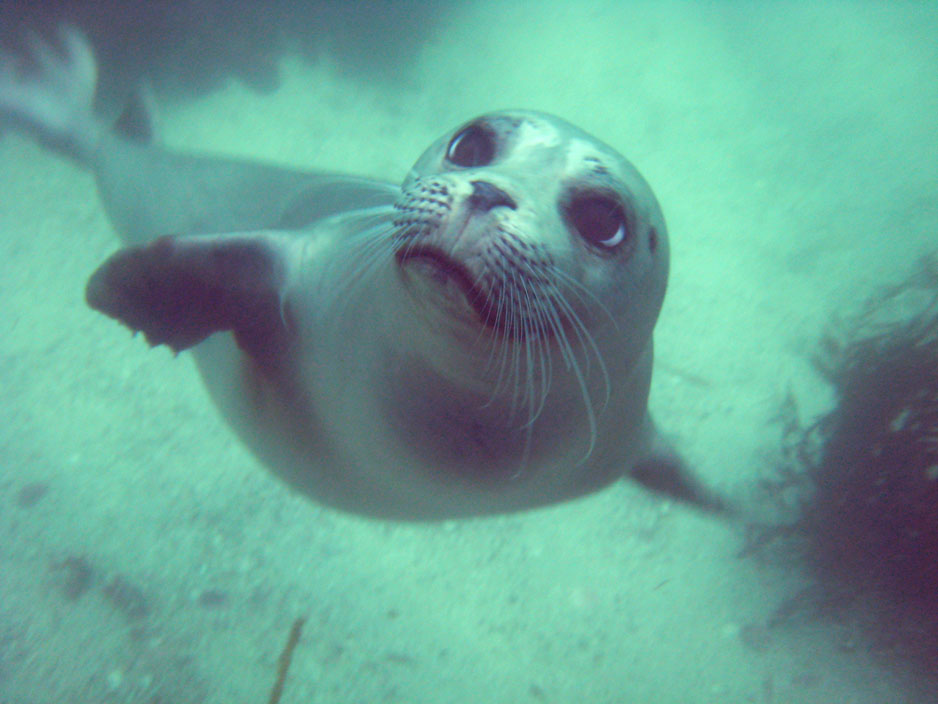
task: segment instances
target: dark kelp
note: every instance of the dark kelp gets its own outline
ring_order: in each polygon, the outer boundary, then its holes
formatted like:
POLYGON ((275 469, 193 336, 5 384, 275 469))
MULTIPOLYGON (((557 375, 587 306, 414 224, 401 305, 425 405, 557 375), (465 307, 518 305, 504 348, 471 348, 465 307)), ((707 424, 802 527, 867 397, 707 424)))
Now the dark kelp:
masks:
POLYGON ((890 660, 912 662, 930 676, 938 676, 938 255, 924 259, 909 278, 869 299, 857 314, 831 323, 814 361, 835 391, 837 402, 833 410, 808 427, 799 426, 794 400, 789 399, 779 413, 783 434, 782 456, 774 476, 762 485, 777 512, 778 519, 749 525, 744 554, 765 553, 767 545, 783 542, 806 564, 813 583, 780 606, 768 625, 775 626, 796 614, 848 618, 866 629, 871 650, 890 660))

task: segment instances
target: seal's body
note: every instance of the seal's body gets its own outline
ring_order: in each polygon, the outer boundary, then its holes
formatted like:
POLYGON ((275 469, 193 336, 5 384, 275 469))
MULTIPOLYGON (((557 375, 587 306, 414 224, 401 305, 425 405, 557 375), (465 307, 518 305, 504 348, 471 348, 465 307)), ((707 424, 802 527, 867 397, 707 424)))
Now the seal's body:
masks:
POLYGON ((192 349, 212 396, 236 432, 279 477, 316 500, 353 512, 397 519, 437 519, 512 511, 570 499, 628 474, 651 488, 710 509, 722 507, 685 474, 678 459, 659 441, 646 409, 652 362, 652 332, 665 291, 668 252, 665 224, 653 193, 635 169, 612 149, 556 117, 521 110, 484 115, 448 134, 427 150, 400 187, 352 177, 307 173, 177 153, 107 131, 91 114, 95 62, 81 36, 66 33, 64 58, 39 45, 41 73, 32 79, 0 71, 0 118, 95 169, 106 208, 127 246, 112 257, 89 279, 89 304, 174 350, 192 349))

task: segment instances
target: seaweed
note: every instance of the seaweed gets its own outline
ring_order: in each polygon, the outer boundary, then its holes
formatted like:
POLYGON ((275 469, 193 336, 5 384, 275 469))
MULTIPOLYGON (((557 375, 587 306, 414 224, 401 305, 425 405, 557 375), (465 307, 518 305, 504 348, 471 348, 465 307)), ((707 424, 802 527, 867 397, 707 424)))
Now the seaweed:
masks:
POLYGON ((300 639, 303 627, 306 621, 305 617, 299 617, 294 620, 286 643, 282 651, 278 660, 277 677, 273 686, 268 700, 268 704, 278 704, 282 695, 287 675, 292 659, 293 653, 300 639))
POLYGON ((917 664, 927 675, 938 676, 938 256, 925 257, 907 279, 870 297, 856 313, 831 322, 812 361, 833 387, 837 400, 834 409, 807 427, 800 426, 793 398, 786 399, 777 416, 782 432, 781 452, 773 473, 760 487, 774 505, 775 517, 748 525, 741 555, 763 554, 769 545, 785 542, 807 567, 813 583, 780 606, 767 624, 772 628, 800 614, 841 618, 848 612, 869 633, 871 650, 917 664))

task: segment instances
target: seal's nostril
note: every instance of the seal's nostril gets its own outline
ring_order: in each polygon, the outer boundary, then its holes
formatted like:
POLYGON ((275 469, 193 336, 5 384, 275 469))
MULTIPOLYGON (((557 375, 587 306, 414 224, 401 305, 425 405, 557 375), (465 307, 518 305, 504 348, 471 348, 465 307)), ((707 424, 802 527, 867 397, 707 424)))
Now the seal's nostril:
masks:
POLYGON ((471 207, 483 211, 488 211, 498 206, 503 206, 515 210, 517 206, 516 202, 505 192, 496 186, 486 181, 472 181, 473 193, 469 196, 468 201, 471 207))

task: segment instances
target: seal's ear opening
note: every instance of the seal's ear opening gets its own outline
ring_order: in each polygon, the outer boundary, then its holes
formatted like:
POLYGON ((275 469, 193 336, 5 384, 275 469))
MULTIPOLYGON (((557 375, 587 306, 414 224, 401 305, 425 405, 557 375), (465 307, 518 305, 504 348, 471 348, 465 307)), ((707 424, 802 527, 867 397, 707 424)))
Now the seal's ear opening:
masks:
POLYGON ((813 587, 781 607, 771 623, 778 623, 795 612, 809 610, 808 616, 837 615, 837 621, 868 631, 872 648, 888 659, 918 665, 927 676, 938 678, 938 255, 924 260, 912 277, 872 298, 858 315, 830 326, 815 364, 835 388, 837 407, 806 429, 798 426, 793 405, 787 412, 787 444, 773 497, 788 508, 774 525, 751 526, 748 552, 761 551, 769 541, 789 540, 813 581, 813 587), (799 498, 792 507, 792 493, 799 498))

